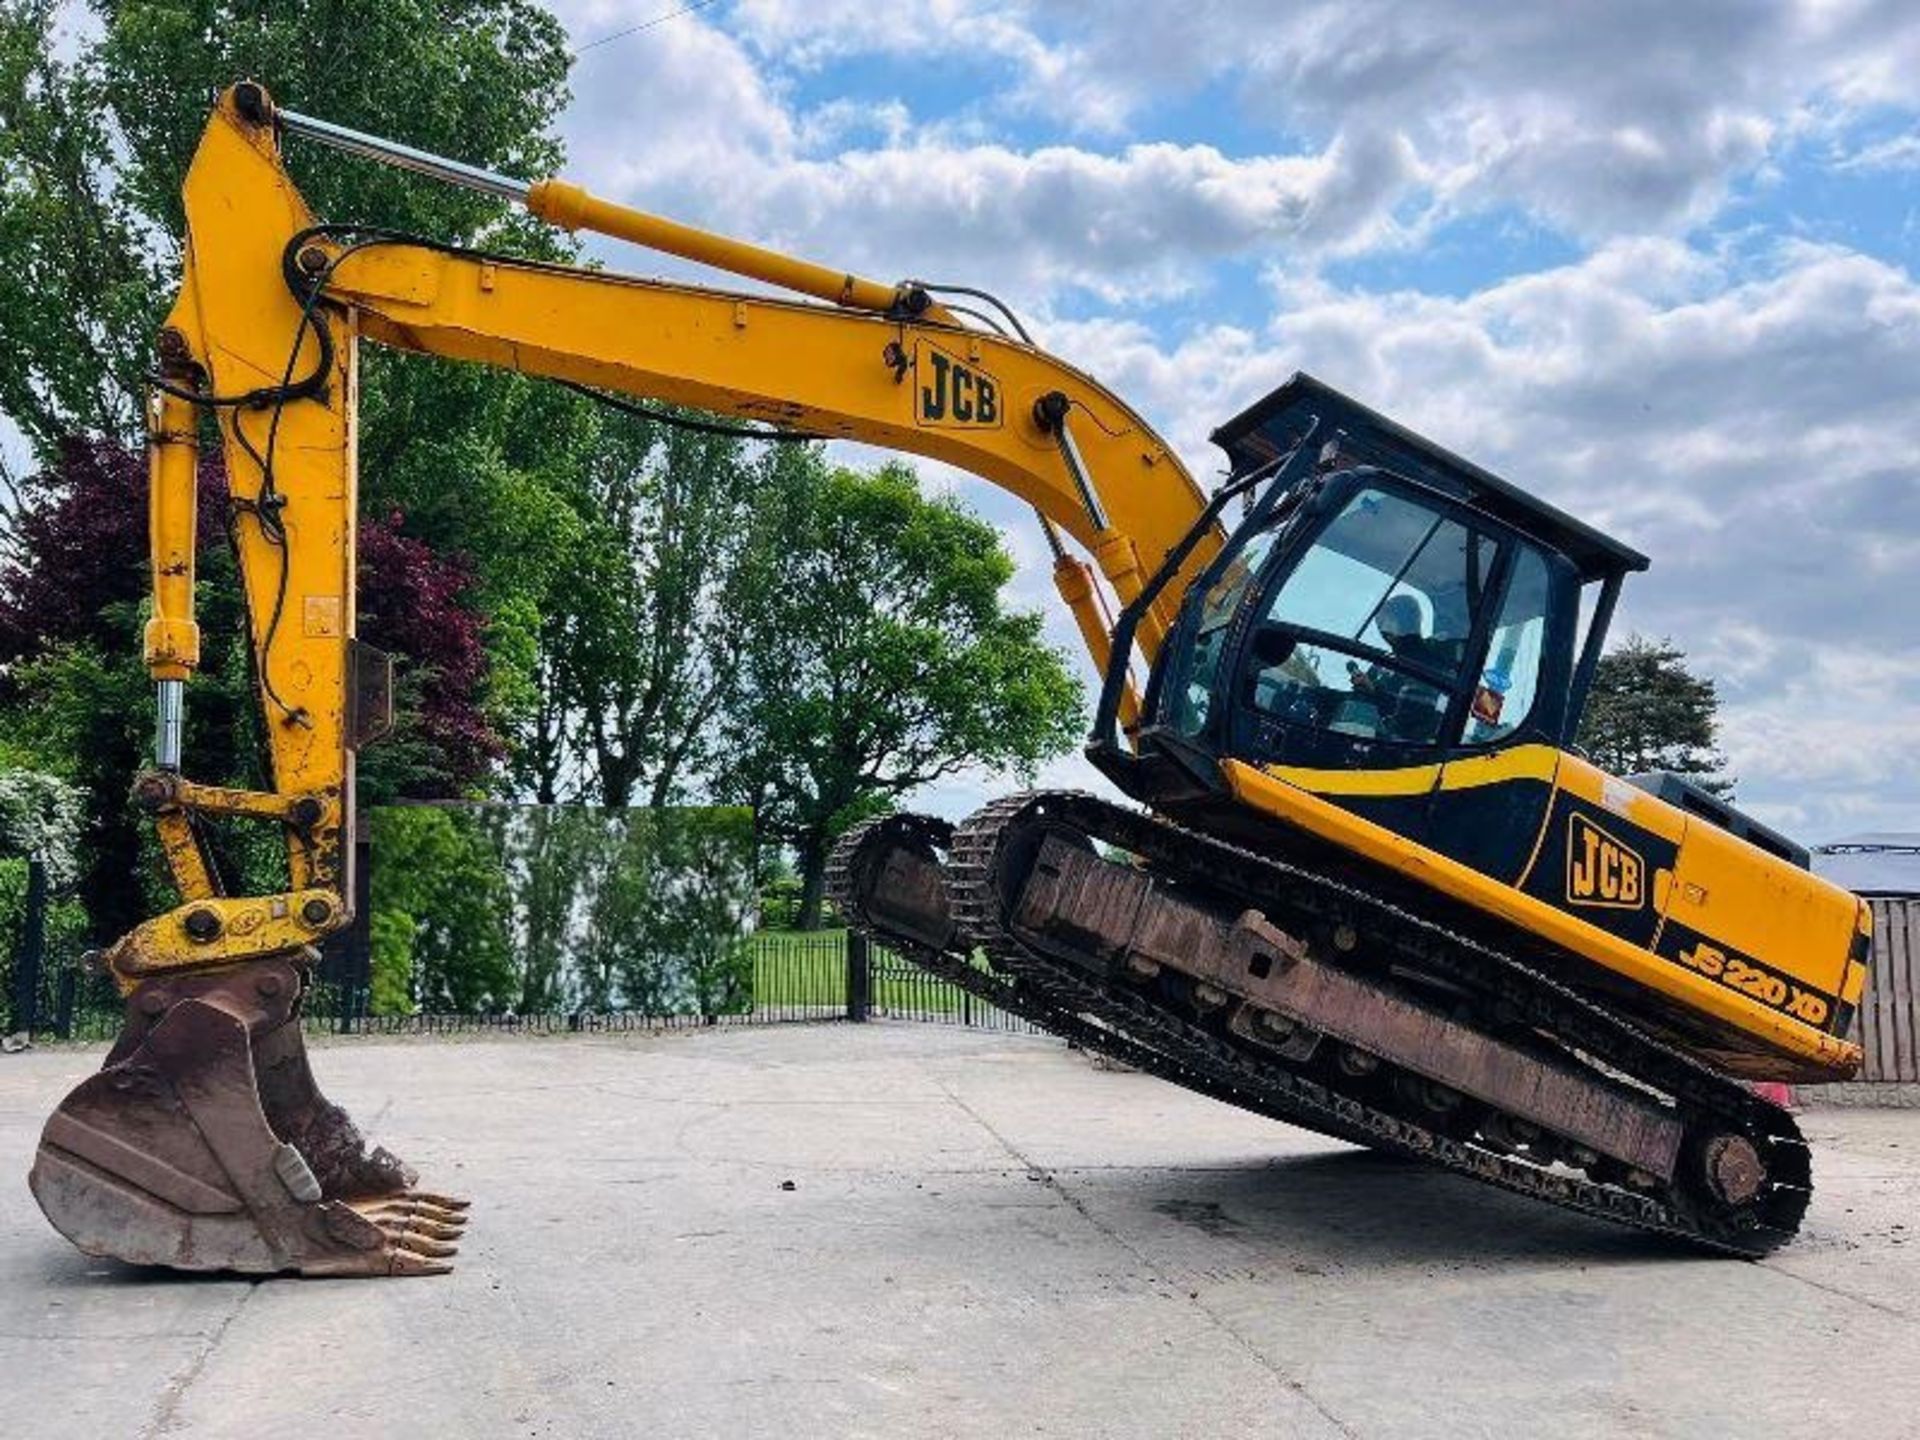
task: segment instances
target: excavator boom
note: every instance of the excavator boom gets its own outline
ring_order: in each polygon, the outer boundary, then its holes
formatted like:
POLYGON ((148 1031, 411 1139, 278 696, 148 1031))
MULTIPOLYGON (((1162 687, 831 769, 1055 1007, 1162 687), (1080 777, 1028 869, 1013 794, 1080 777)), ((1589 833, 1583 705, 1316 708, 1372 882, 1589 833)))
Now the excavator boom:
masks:
MULTIPOLYGON (((1062 532, 1089 553, 1122 604, 1142 590, 1147 568, 1188 535, 1206 502, 1176 456, 1140 417, 1097 382, 1026 342, 960 326, 917 285, 882 286, 597 200, 562 180, 519 187, 532 213, 650 244, 757 279, 837 299, 831 307, 487 255, 373 231, 316 224, 281 162, 282 128, 377 153, 386 143, 276 113, 257 86, 239 85, 216 109, 186 178, 187 259, 179 298, 161 334, 161 363, 175 382, 155 393, 153 524, 157 582, 147 658, 163 694, 162 770, 177 769, 178 692, 198 645, 192 614, 193 407, 211 405, 221 424, 229 484, 244 515, 239 544, 262 674, 276 792, 309 797, 323 810, 290 845, 297 894, 251 954, 308 941, 339 923, 353 734, 379 722, 351 704, 357 342, 482 363, 826 437, 856 439, 945 461, 988 479, 1035 507, 1061 560, 1056 575, 1099 667, 1109 660, 1101 591, 1085 563, 1066 557, 1062 532), (308 904, 323 923, 301 929, 308 904)), ((395 147, 404 163, 499 192, 517 183, 395 147)), ((163 917, 123 954, 137 974, 174 938, 178 917, 163 917)), ((1177 585, 1159 597, 1139 636, 1149 662, 1181 598, 1177 585)), ((1196 573, 1217 553, 1220 536, 1210 528, 1193 548, 1185 572, 1196 573)), ((376 700, 377 674, 360 672, 376 700)))

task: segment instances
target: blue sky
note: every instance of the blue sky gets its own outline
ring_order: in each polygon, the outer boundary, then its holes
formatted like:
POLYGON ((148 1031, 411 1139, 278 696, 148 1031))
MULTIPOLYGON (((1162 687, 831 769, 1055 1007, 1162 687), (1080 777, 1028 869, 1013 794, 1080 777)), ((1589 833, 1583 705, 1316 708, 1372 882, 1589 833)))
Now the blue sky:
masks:
MULTIPOLYGON (((558 0, 553 7, 581 47, 561 128, 572 177, 620 200, 890 280, 910 276, 986 286, 1016 306, 1044 344, 1103 379, 1171 440, 1203 483, 1219 469, 1209 430, 1303 368, 1642 548, 1655 566, 1630 586, 1616 628, 1672 638, 1721 686, 1724 742, 1744 805, 1805 840, 1920 825, 1920 282, 1920 7, 1907 0, 1551 0, 1507 8, 1463 0, 1188 0, 1180 6, 1101 0, 715 0, 684 14, 674 0, 558 0)), ((1060 647, 1080 655, 1028 512, 969 476, 921 467, 1001 526, 1018 562, 1020 602, 1045 611, 1060 647)), ((1004 778, 970 774, 917 802, 961 814, 1004 786, 1004 778)), ((669 259, 607 245, 596 252, 614 268, 715 280, 669 259)), ((1084 762, 1068 756, 1041 777, 1051 783, 1099 784, 1084 762)), ((0 454, 20 448, 0 422, 0 454)))
MULTIPOLYGON (((878 275, 966 281, 996 290, 1032 320, 1042 341, 1103 378, 1170 437, 1203 479, 1218 468, 1206 432, 1298 368, 1311 371, 1648 551, 1655 569, 1629 589, 1619 627, 1672 638, 1721 683, 1726 747, 1746 805, 1807 840, 1920 824, 1920 644, 1913 616, 1920 516, 1920 6, 1863 1, 1552 4, 1210 1, 1150 7, 1114 0, 941 0, 876 8, 864 0, 720 0, 582 53, 562 127, 575 177, 620 199, 878 275)), ((1039 541, 1019 509, 977 482, 933 473, 1007 528, 1024 601, 1056 611, 1039 541)), ((670 0, 565 0, 558 12, 581 45, 674 10, 670 0)), ((928 799, 964 811, 997 783, 977 775, 928 799)), ((606 250, 619 267, 675 274, 670 264, 606 250)), ((1070 758, 1046 778, 1085 783, 1090 772, 1070 758)))

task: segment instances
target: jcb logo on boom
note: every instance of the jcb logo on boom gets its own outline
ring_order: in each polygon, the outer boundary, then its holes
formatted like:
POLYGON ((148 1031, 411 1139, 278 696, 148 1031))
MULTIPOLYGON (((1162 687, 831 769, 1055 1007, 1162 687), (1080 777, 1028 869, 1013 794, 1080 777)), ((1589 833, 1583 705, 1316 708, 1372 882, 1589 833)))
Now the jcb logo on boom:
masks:
POLYGON ((1567 899, 1574 904, 1597 907, 1637 909, 1645 903, 1645 865, 1640 855, 1615 839, 1581 814, 1570 816, 1567 861, 1567 899))
POLYGON ((983 370, 949 355, 935 345, 924 343, 916 347, 916 420, 923 426, 974 428, 998 428, 1002 422, 1001 390, 997 382, 983 370))

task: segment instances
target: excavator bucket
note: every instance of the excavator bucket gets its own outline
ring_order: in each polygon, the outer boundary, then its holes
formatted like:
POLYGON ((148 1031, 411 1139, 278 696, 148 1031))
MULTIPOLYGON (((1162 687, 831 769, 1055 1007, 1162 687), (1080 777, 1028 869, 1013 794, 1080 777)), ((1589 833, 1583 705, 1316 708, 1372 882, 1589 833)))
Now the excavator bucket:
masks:
POLYGON ((413 1171, 385 1149, 369 1149, 349 1118, 320 1094, 308 1063, 298 1015, 315 956, 305 950, 203 974, 150 979, 131 991, 122 1032, 101 1070, 73 1089, 48 1121, 29 1177, 30 1188, 51 1223, 86 1254, 182 1269, 339 1276, 438 1274, 447 1271, 465 1222, 466 1201, 419 1191, 413 1171))

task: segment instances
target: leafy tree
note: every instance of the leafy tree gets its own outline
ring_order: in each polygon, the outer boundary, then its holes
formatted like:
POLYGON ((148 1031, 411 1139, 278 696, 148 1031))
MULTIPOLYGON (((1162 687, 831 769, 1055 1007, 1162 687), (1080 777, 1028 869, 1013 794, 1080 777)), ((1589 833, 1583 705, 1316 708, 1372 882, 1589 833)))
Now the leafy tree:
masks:
MULTIPOLYGON (((266 80, 279 101, 482 165, 533 176, 557 169, 559 150, 549 128, 566 101, 567 42, 561 24, 535 0, 291 0, 270 6, 215 0, 90 0, 102 34, 70 62, 59 58, 52 30, 64 7, 56 0, 0 0, 0 233, 10 261, 0 279, 0 345, 29 362, 0 378, 0 407, 46 450, 70 434, 95 433, 130 439, 139 419, 139 377, 179 265, 180 185, 214 94, 243 75, 266 80)), ((554 243, 528 222, 504 223, 504 202, 308 146, 293 157, 303 192, 325 218, 383 224, 448 240, 471 240, 486 231, 492 244, 551 251, 554 243)))
POLYGON ((417 923, 412 914, 397 908, 374 909, 368 915, 370 962, 369 1010, 376 1015, 406 1015, 414 1011, 413 980, 414 963, 413 944, 417 923))
POLYGON ((59 0, 0 0, 0 255, 0 351, 12 358, 0 371, 0 412, 15 421, 44 457, 70 434, 132 435, 139 421, 137 382, 163 292, 160 267, 133 209, 116 192, 114 172, 101 161, 114 152, 99 76, 89 63, 61 61, 53 44, 52 27, 64 7, 59 0))
MULTIPOLYGON (((145 461, 113 442, 69 442, 59 464, 28 483, 13 558, 0 565, 0 733, 23 743, 87 796, 80 860, 82 898, 102 934, 117 934, 169 899, 163 888, 128 886, 128 875, 156 876, 145 823, 127 804, 127 785, 150 745, 151 688, 140 659, 146 566, 145 461)), ((365 755, 364 787, 375 799, 403 788, 429 796, 458 794, 482 775, 500 745, 487 725, 485 658, 475 617, 456 603, 470 581, 464 567, 401 535, 397 513, 362 526, 360 582, 369 602, 360 633, 397 656, 400 679, 396 735, 365 755)), ((224 533, 228 503, 218 461, 209 458, 199 472, 198 602, 203 629, 203 667, 191 690, 192 764, 201 778, 256 785, 265 781, 257 759, 258 720, 235 566, 224 533)), ((265 827, 236 822, 223 827, 219 852, 233 875, 272 885, 280 863, 275 838, 265 827)))
POLYGON ((430 1013, 498 1012, 514 1008, 521 991, 508 928, 509 898, 506 873, 498 847, 484 821, 470 812, 439 806, 399 806, 376 809, 370 819, 373 869, 370 879, 370 923, 374 947, 374 1001, 377 1008, 406 996, 409 1006, 430 1013))
POLYGON ((401 532, 406 519, 397 511, 361 525, 357 549, 360 636, 396 656, 396 730, 361 756, 357 774, 361 803, 372 805, 403 795, 415 799, 457 798, 483 777, 504 748, 487 715, 488 660, 479 619, 460 603, 474 583, 466 557, 441 553, 401 532))
POLYGON ((590 1011, 718 1014, 750 1003, 751 962, 745 926, 753 905, 751 817, 742 810, 676 808, 611 811, 581 807, 405 807, 374 811, 370 917, 375 1013, 404 1013, 413 1009, 476 1009, 550 1013, 569 1006, 590 1011))
POLYGON ((1579 732, 1579 743, 1604 770, 1621 775, 1665 770, 1685 776, 1713 793, 1732 799, 1736 781, 1725 774, 1726 758, 1717 750, 1718 698, 1714 680, 1694 675, 1685 665, 1685 653, 1668 642, 1632 635, 1599 660, 1579 732))
MULTIPOLYGON (((53 957, 55 965, 77 954, 86 926, 84 910, 62 895, 77 876, 79 831, 84 812, 81 793, 57 777, 29 767, 31 757, 19 747, 0 742, 0 1005, 9 1005, 9 1030, 29 1030, 35 999, 16 995, 16 968, 26 951, 31 864, 41 866, 43 916, 41 938, 48 945, 41 959, 53 957), (25 999, 27 1013, 22 1013, 17 1002, 25 999)), ((43 983, 50 970, 42 968, 43 983)))
POLYGON ((747 924, 753 907, 752 816, 740 809, 679 807, 610 812, 602 821, 599 863, 581 942, 581 1001, 587 1009, 625 1008, 649 1014, 695 1013, 708 1016, 740 1010, 751 1003, 751 955, 747 924))
MULTIPOLYGON (((599 409, 569 392, 518 375, 367 347, 364 368, 372 378, 362 399, 364 508, 373 515, 395 507, 407 516, 407 531, 437 551, 471 557, 471 582, 459 602, 484 618, 483 637, 488 656, 488 715, 493 727, 511 741, 511 778, 535 793, 537 719, 551 689, 551 659, 544 644, 547 616, 577 593, 577 565, 588 523, 581 510, 581 475, 600 438, 599 409)), ((565 756, 549 757, 557 768, 565 756)))
POLYGON ((76 851, 82 815, 81 796, 72 786, 49 774, 23 768, 0 768, 0 857, 37 861, 45 866, 50 884, 59 888, 70 884, 77 876, 76 851))
MULTIPOLYGON (((16 966, 23 952, 29 887, 28 861, 23 858, 0 858, 0 1012, 9 1013, 8 1029, 15 1032, 30 1029, 27 1019, 12 1003, 16 998, 16 966)), ((60 969, 74 965, 88 946, 90 932, 84 908, 54 888, 45 912, 43 953, 38 1002, 34 1007, 43 1018, 50 1013, 45 1007, 57 993, 60 969)), ((87 999, 89 990, 108 1008, 117 1004, 108 982, 96 979, 82 983, 80 994, 87 999)))
POLYGON ((743 441, 623 417, 603 429, 604 450, 590 464, 581 510, 588 518, 563 591, 549 601, 545 642, 551 665, 548 699, 584 767, 577 789, 612 807, 667 804, 712 757, 719 717, 737 689, 748 632, 741 615, 764 586, 756 568, 755 525, 758 503, 793 457, 777 445, 752 449, 743 441))
MULTIPOLYGON (((27 483, 11 558, 0 569, 0 730, 43 757, 48 768, 79 788, 87 799, 80 854, 79 895, 101 935, 119 934, 166 900, 144 825, 127 800, 127 787, 151 745, 152 689, 139 660, 147 551, 144 461, 110 441, 64 443, 57 462, 27 483)), ((193 692, 195 743, 212 762, 207 778, 247 777, 253 730, 244 651, 235 652, 241 621, 231 556, 224 542, 225 494, 211 463, 199 473, 203 678, 193 692)), ((231 867, 245 863, 228 845, 221 857, 231 867)))
POLYGON ((608 813, 611 825, 602 824, 596 871, 578 942, 578 1005, 587 1011, 608 1011, 624 1005, 648 1014, 671 1013, 675 977, 671 963, 658 950, 656 937, 667 881, 663 859, 658 853, 656 826, 652 823, 662 812, 630 811, 608 813))
POLYGON ((570 1002, 596 1010, 611 1009, 611 976, 593 955, 579 955, 582 915, 593 905, 601 884, 607 817, 584 807, 495 807, 488 810, 505 857, 511 897, 511 928, 521 975, 520 1008, 527 1013, 556 1011, 570 1002))
POLYGON ((744 809, 692 808, 656 812, 655 829, 663 831, 658 846, 666 871, 678 881, 667 888, 659 948, 680 958, 692 987, 695 1010, 705 1017, 751 1009, 753 965, 749 924, 755 903, 753 815, 744 809))
POLYGON ((831 467, 812 454, 789 468, 761 517, 769 580, 754 610, 743 697, 729 718, 728 745, 735 767, 717 782, 727 794, 757 806, 763 836, 794 847, 802 877, 801 928, 819 925, 826 858, 833 839, 852 822, 886 807, 907 791, 975 764, 1025 775, 1074 742, 1081 717, 1082 689, 1058 653, 1043 641, 1039 614, 1006 609, 1002 595, 1015 570, 995 530, 952 499, 925 497, 911 468, 893 463, 872 474, 831 467))

